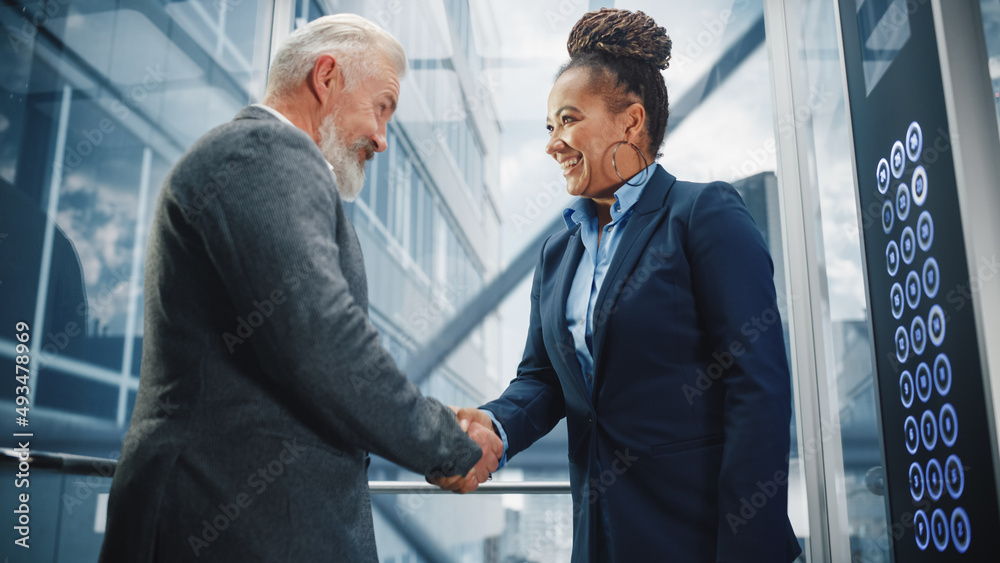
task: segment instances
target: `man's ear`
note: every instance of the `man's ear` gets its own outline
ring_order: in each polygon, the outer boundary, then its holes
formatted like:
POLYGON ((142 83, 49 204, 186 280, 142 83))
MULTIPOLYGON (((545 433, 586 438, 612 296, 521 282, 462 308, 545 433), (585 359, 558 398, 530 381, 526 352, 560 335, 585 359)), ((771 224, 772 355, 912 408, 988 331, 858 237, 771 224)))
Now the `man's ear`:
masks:
POLYGON ((323 54, 316 59, 309 77, 309 86, 320 105, 326 105, 330 97, 338 95, 343 90, 343 74, 339 63, 333 55, 323 54))
POLYGON ((628 106, 623 113, 624 124, 625 126, 624 137, 628 141, 641 146, 639 142, 643 139, 646 132, 645 128, 646 112, 644 106, 640 103, 636 102, 628 106))

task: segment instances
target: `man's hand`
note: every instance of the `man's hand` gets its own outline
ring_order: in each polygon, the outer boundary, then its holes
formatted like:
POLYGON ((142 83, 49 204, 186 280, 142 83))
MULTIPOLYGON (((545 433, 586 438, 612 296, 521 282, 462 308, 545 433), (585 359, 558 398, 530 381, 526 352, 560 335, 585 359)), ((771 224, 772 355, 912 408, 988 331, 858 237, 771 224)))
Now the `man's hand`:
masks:
POLYGON ((500 459, 503 455, 503 445, 502 441, 493 430, 492 421, 489 416, 477 409, 449 407, 455 411, 461 426, 468 434, 482 449, 482 457, 467 475, 432 479, 428 476, 427 481, 444 489, 463 494, 476 490, 480 483, 484 482, 490 478, 490 474, 497 469, 500 459))

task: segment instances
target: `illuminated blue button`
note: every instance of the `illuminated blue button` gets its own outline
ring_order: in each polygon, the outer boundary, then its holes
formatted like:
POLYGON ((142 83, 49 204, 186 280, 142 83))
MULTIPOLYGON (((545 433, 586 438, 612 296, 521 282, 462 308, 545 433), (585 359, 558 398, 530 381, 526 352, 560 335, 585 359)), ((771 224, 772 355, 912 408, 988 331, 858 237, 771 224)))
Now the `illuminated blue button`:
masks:
POLYGON ((902 287, 899 283, 894 283, 890 292, 890 298, 892 314, 896 319, 900 319, 904 310, 905 299, 902 287))
POLYGON ((921 401, 925 403, 929 400, 933 387, 932 377, 928 365, 922 361, 918 366, 915 375, 915 382, 917 394, 921 401))
POLYGON ((923 498, 925 487, 923 472, 919 463, 913 462, 909 469, 909 481, 911 496, 915 502, 919 502, 923 498))
POLYGON ((929 250, 932 245, 934 236, 934 224, 930 212, 925 210, 920 215, 918 219, 916 233, 919 246, 925 252, 929 250))
POLYGON ((928 332, 931 342, 936 346, 941 346, 944 340, 946 331, 946 321, 944 312, 940 305, 933 305, 929 313, 927 322, 928 328, 928 332))
POLYGON ((901 178, 905 167, 905 160, 904 147, 902 141, 896 141, 892 147, 890 155, 890 166, 893 177, 897 179, 901 178))
POLYGON ((959 507, 952 512, 951 521, 951 528, 952 542, 956 549, 960 553, 965 553, 970 545, 971 537, 971 532, 969 518, 966 512, 963 508, 959 507))
POLYGON ((917 166, 911 178, 911 184, 912 198, 914 203, 919 206, 923 206, 926 200, 928 189, 927 173, 923 166, 917 166))
POLYGON ((911 264, 914 259, 917 245, 912 227, 906 226, 901 233, 900 242, 901 253, 902 259, 905 264, 911 264))
POLYGON ((922 131, 920 125, 915 121, 908 126, 906 140, 906 154, 910 161, 915 162, 918 160, 922 150, 922 131))
POLYGON ((890 174, 888 161, 883 157, 878 163, 876 173, 877 185, 879 193, 884 194, 886 193, 889 185, 889 174, 890 174))
POLYGON ((886 200, 883 204, 881 216, 883 230, 886 234, 890 234, 893 228, 895 214, 892 201, 886 200))
POLYGON ((940 284, 940 272, 937 261, 934 257, 928 257, 925 261, 922 272, 922 278, 925 293, 927 297, 932 299, 937 295, 940 284))
POLYGON ((935 358, 933 369, 934 373, 934 383, 939 395, 943 397, 947 395, 950 390, 952 382, 952 370, 949 359, 946 354, 942 353, 935 358))
POLYGON ((907 219, 910 209, 910 193, 907 185, 904 183, 898 186, 895 199, 896 213, 899 220, 904 221, 907 219))
POLYGON ((895 346, 897 359, 901 363, 905 363, 909 354, 909 338, 907 329, 901 326, 897 328, 895 335, 895 346))
POLYGON ((902 403, 905 408, 910 408, 912 404, 915 395, 913 379, 909 371, 904 370, 901 375, 899 382, 900 390, 900 395, 902 403))
POLYGON ((954 446, 958 435, 958 426, 957 415, 954 408, 950 403, 946 403, 942 408, 939 417, 939 426, 942 442, 945 446, 950 447, 954 446))
POLYGON ((920 445, 920 434, 916 419, 912 416, 908 416, 904 422, 904 441, 907 451, 911 454, 915 454, 920 445))
POLYGON ((914 533, 917 546, 921 551, 926 550, 930 542, 930 528, 929 521, 925 513, 922 509, 918 509, 914 515, 914 533))
POLYGON ((939 500, 942 495, 944 488, 944 479, 940 463, 935 459, 930 459, 925 472, 925 481, 928 496, 935 501, 939 500))
MULTIPOLYGON (((923 318, 918 315, 913 318, 910 329, 912 350, 915 355, 919 355, 923 353, 926 345, 926 328, 923 318)), ((929 368, 928 371, 928 385, 930 388, 930 379, 929 368)), ((926 364, 923 364, 926 368, 926 364)))
POLYGON ((950 528, 950 523, 948 518, 942 509, 938 508, 933 511, 931 517, 931 533, 934 544, 938 551, 942 552, 947 548, 948 544, 950 528))
POLYGON ((921 435, 921 439, 924 446, 928 451, 933 451, 937 443, 938 436, 937 419, 932 411, 927 410, 922 414, 920 423, 921 435))
POLYGON ((886 249, 886 255, 887 271, 890 276, 894 276, 898 273, 900 257, 898 245, 894 240, 890 240, 886 249))
POLYGON ((908 273, 905 282, 905 290, 907 303, 911 309, 916 309, 919 304, 921 298, 922 292, 920 277, 914 270, 908 273))
POLYGON ((957 455, 952 455, 947 458, 945 465, 945 484, 950 496, 957 501, 964 491, 964 467, 957 455))

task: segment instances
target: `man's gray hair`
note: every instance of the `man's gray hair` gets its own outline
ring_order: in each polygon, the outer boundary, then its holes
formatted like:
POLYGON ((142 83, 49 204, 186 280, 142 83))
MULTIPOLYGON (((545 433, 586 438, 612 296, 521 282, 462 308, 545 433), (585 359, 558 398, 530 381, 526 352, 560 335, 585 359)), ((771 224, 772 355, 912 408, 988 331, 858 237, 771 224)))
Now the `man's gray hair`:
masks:
POLYGON ((345 82, 345 89, 351 90, 365 78, 373 76, 377 69, 371 54, 379 51, 395 69, 400 81, 406 72, 406 57, 402 46, 396 38, 373 23, 357 15, 343 13, 321 17, 296 30, 288 36, 278 49, 270 68, 265 96, 266 100, 275 100, 302 84, 312 69, 318 57, 325 54, 333 55, 341 67, 345 82))

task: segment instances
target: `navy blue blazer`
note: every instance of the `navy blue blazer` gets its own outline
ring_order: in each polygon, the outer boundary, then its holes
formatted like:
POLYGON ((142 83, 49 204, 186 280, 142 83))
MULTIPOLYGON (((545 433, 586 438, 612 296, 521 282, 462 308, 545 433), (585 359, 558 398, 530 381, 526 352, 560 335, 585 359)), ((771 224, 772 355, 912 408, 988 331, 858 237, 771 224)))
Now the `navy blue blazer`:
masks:
POLYGON ((596 500, 605 495, 615 561, 673 561, 685 563, 750 561, 771 563, 791 561, 801 552, 786 513, 791 406, 790 381, 768 250, 741 197, 728 183, 699 184, 679 181, 659 166, 635 206, 596 302, 593 344, 595 378, 593 394, 588 393, 566 323, 566 299, 584 248, 578 226, 551 236, 543 246, 532 284, 529 334, 516 377, 499 399, 482 406, 493 412, 508 434, 508 459, 532 444, 566 416, 574 516, 574 562, 595 561, 596 500))

